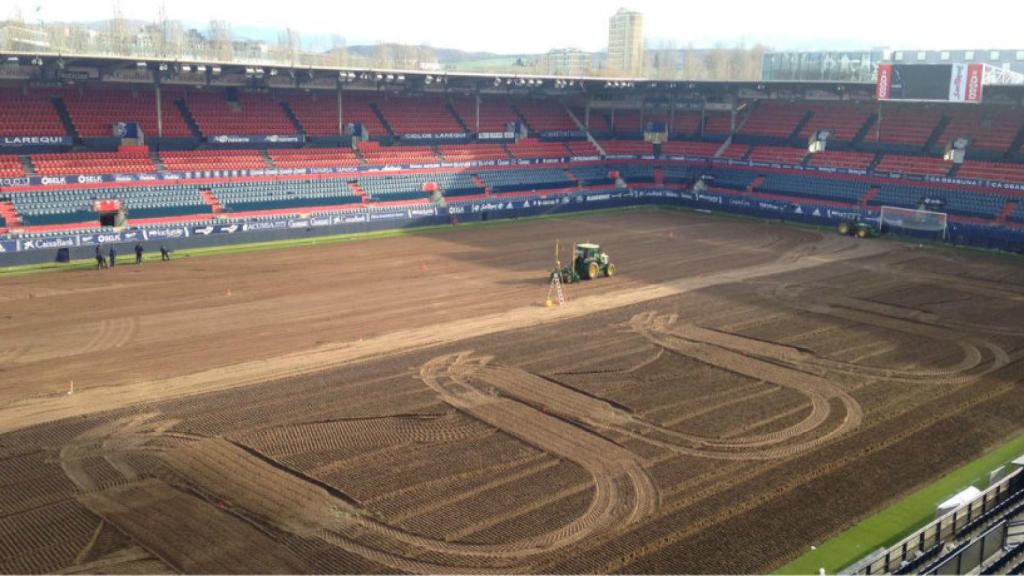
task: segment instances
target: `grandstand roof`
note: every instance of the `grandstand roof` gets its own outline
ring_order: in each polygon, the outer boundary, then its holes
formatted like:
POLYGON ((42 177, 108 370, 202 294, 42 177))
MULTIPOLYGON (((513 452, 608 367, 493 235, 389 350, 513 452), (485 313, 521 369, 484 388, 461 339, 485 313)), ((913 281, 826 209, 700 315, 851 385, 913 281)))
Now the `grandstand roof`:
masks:
MULTIPOLYGON (((158 81, 165 84, 235 86, 262 88, 332 89, 339 85, 357 89, 384 89, 409 92, 442 90, 456 93, 503 92, 567 95, 584 93, 608 97, 642 94, 701 99, 730 94, 752 99, 761 97, 826 98, 830 95, 851 99, 870 100, 875 96, 873 83, 830 81, 691 81, 634 78, 574 77, 524 74, 518 75, 462 72, 454 73, 413 70, 310 66, 286 66, 251 63, 164 59, 16 52, 0 53, 0 80, 23 80, 55 84, 97 80, 142 83, 158 81)), ((1024 98, 1024 87, 1002 86, 986 86, 986 96, 1000 95, 1019 103, 1024 98)))

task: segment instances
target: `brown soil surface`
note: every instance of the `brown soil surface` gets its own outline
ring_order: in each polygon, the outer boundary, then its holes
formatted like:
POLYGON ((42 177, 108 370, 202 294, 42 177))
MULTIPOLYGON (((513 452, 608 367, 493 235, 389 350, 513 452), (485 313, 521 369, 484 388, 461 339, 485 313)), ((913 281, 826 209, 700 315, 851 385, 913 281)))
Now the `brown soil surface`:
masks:
POLYGON ((666 211, 646 211, 489 226, 395 239, 200 258, 105 271, 46 274, 0 281, 0 572, 126 573, 131 572, 745 572, 770 570, 902 495, 967 461, 1024 427, 1024 271, 1014 259, 845 238, 799 229, 666 211), (568 306, 543 307, 554 240, 599 241, 612 255, 620 276, 567 287, 568 306))

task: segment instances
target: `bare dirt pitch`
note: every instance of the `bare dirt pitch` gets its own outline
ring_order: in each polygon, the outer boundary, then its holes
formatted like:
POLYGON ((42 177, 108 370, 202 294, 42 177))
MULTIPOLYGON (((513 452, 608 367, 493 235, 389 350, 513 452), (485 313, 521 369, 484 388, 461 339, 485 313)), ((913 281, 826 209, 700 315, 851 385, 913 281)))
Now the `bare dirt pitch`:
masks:
POLYGON ((742 572, 770 570, 920 485, 964 463, 1024 427, 1024 268, 1018 259, 851 239, 799 229, 668 211, 649 210, 468 229, 402 238, 128 266, 110 271, 35 275, 0 282, 0 572, 742 572), (601 241, 622 275, 569 288, 568 307, 541 307, 555 239, 601 241))

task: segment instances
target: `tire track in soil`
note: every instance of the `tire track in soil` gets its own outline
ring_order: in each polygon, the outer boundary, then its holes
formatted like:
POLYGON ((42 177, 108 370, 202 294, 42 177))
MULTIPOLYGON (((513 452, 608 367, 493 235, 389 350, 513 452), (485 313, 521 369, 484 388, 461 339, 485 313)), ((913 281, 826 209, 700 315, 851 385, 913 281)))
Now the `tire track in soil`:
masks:
POLYGON ((747 437, 736 437, 724 439, 702 437, 648 424, 647 431, 667 439, 656 439, 644 434, 636 436, 668 449, 695 455, 733 459, 764 459, 785 457, 813 448, 859 426, 863 418, 859 403, 848 393, 821 377, 757 358, 759 352, 766 354, 782 352, 789 358, 804 357, 804 352, 756 341, 750 341, 750 348, 742 353, 719 347, 716 343, 744 349, 747 339, 692 327, 683 327, 677 331, 675 315, 659 316, 653 313, 641 313, 630 319, 630 324, 636 332, 645 336, 655 344, 698 361, 754 379, 759 379, 804 394, 811 402, 811 411, 802 421, 783 430, 747 437), (824 434, 799 442, 790 442, 813 431, 826 422, 831 411, 829 400, 836 398, 844 407, 845 413, 838 426, 824 434), (700 337, 709 337, 713 343, 702 341, 700 337))
POLYGON ((940 384, 963 383, 996 371, 1012 361, 1004 349, 992 342, 972 337, 965 338, 957 328, 948 327, 935 316, 913 310, 846 297, 815 296, 806 292, 807 286, 780 284, 770 290, 760 291, 761 295, 771 298, 791 308, 841 319, 876 328, 881 328, 925 338, 952 342, 963 350, 964 356, 955 365, 940 369, 903 369, 881 368, 816 356, 808 359, 809 363, 830 370, 909 383, 940 384), (983 348, 993 356, 989 365, 984 365, 983 348))

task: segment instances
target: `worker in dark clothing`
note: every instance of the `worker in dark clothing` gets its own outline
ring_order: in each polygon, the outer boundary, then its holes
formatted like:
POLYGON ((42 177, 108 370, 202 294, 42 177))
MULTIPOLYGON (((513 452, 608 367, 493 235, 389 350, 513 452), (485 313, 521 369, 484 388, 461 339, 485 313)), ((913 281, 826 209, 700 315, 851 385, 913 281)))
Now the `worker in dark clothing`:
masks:
POLYGON ((115 247, 112 245, 109 250, 110 266, 112 268, 116 266, 117 251, 115 247))
POLYGON ((104 256, 100 245, 97 245, 95 251, 95 256, 97 263, 97 269, 107 268, 106 258, 104 256))
POLYGON ((160 248, 161 256, 161 260, 164 261, 170 261, 170 257, 168 249, 163 245, 161 245, 160 248))
POLYGON ((136 257, 135 262, 137 264, 142 264, 144 249, 141 243, 137 243, 134 248, 136 257))

